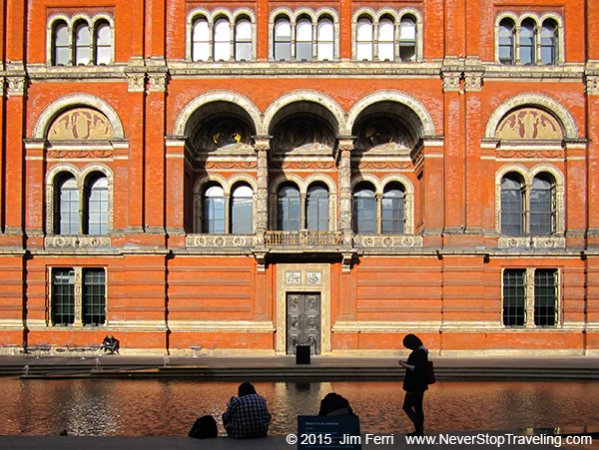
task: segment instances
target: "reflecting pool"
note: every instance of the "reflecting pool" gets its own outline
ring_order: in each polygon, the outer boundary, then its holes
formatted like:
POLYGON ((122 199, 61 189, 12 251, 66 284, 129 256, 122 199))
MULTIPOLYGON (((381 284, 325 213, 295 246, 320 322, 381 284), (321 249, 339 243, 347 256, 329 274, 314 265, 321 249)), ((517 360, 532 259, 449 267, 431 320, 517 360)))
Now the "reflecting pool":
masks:
MULTIPOLYGON (((221 415, 229 398, 236 393, 238 383, 179 380, 24 380, 7 378, 0 380, 0 408, 4 420, 0 421, 0 434, 54 435, 65 429, 69 434, 95 436, 105 435, 150 436, 186 435, 194 421, 200 415, 211 414, 216 416, 222 433, 221 415)), ((426 429, 432 431, 485 430, 513 430, 528 427, 599 425, 599 383, 590 381, 570 382, 442 382, 433 385, 425 396, 426 429)), ((258 392, 265 397, 273 417, 269 434, 280 435, 296 430, 296 415, 318 413, 320 398, 334 390, 349 399, 354 410, 360 417, 362 431, 376 433, 399 433, 410 431, 410 426, 401 409, 403 394, 400 382, 351 382, 294 383, 290 382, 254 382, 258 392)))

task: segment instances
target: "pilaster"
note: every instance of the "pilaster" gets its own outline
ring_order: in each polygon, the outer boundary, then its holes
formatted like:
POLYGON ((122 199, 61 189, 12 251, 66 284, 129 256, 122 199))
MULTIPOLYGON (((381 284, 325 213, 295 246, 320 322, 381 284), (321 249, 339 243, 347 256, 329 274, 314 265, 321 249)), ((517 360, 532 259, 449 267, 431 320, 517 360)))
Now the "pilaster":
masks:
POLYGON ((345 247, 351 247, 352 243, 352 211, 351 178, 351 155, 354 145, 353 138, 339 138, 338 147, 338 164, 339 218, 338 228, 343 235, 343 242, 345 247))

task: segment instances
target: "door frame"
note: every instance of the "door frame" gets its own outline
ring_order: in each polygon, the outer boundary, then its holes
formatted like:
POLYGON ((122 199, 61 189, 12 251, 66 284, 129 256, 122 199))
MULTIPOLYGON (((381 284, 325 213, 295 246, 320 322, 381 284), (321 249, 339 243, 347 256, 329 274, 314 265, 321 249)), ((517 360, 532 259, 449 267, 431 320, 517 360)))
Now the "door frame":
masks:
POLYGON ((296 293, 311 292, 320 293, 321 299, 321 340, 320 345, 321 355, 331 353, 331 302, 330 293, 331 289, 330 278, 330 264, 278 264, 276 276, 276 328, 275 351, 277 355, 287 355, 286 339, 287 331, 287 321, 286 299, 288 293, 296 293))

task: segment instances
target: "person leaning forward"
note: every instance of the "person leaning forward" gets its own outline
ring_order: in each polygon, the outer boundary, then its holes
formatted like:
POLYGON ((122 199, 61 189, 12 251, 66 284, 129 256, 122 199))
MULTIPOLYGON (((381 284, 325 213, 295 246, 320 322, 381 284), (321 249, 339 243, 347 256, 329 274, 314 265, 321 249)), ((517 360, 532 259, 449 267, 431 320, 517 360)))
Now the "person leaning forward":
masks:
POLYGON ((232 397, 227 406, 227 410, 222 416, 223 425, 229 437, 238 439, 264 437, 267 433, 271 418, 264 398, 256 393, 254 386, 248 382, 243 382, 238 389, 238 397, 232 397))

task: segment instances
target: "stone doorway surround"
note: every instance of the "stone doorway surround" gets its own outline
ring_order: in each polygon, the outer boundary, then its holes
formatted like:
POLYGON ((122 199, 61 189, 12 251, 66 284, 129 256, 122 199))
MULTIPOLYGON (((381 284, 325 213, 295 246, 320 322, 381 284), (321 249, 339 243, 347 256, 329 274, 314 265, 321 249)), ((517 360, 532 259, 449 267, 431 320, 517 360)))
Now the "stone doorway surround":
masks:
POLYGON ((286 355, 286 349, 287 316, 286 305, 287 294, 291 292, 318 292, 321 296, 321 354, 328 354, 331 350, 331 329, 330 264, 307 264, 278 264, 276 276, 276 332, 275 351, 277 355, 286 355))

